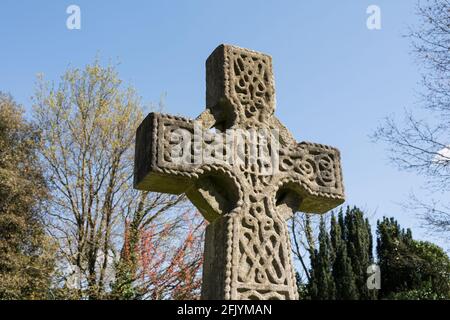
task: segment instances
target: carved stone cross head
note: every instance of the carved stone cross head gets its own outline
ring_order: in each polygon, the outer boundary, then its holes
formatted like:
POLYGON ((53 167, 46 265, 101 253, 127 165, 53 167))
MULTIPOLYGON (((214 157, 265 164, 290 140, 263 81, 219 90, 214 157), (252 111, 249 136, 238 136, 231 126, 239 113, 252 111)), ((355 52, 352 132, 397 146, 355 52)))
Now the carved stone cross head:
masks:
POLYGON ((151 112, 137 129, 134 180, 136 189, 176 194, 185 193, 208 221, 204 255, 202 299, 297 299, 297 291, 291 257, 291 247, 286 222, 296 211, 311 213, 324 213, 344 202, 344 196, 339 153, 337 149, 319 144, 303 142, 297 143, 290 133, 274 115, 275 103, 275 93, 271 57, 261 53, 228 45, 219 45, 206 61, 206 110, 195 120, 151 112))

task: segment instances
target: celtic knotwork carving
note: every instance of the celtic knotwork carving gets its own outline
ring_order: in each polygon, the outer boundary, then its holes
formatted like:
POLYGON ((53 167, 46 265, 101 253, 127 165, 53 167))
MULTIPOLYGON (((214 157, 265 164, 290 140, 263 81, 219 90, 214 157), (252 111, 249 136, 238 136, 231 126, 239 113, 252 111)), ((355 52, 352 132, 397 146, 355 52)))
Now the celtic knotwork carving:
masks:
POLYGON ((278 138, 277 133, 272 130, 264 129, 257 130, 253 128, 246 130, 240 129, 241 134, 237 134, 237 151, 239 155, 239 161, 236 166, 245 178, 248 184, 256 193, 260 193, 271 184, 278 170, 278 161, 279 157, 278 152, 278 138))
POLYGON ((261 122, 265 122, 274 111, 274 95, 272 75, 269 57, 253 53, 250 51, 236 50, 231 50, 229 65, 230 67, 230 92, 236 105, 241 107, 245 117, 261 122))
POLYGON ((329 154, 321 154, 316 156, 316 160, 318 168, 319 168, 318 173, 318 177, 317 181, 319 185, 324 186, 333 186, 335 183, 335 170, 333 156, 329 154))
POLYGON ((339 154, 337 150, 329 147, 318 144, 306 143, 301 143, 294 147, 281 149, 280 153, 279 168, 280 172, 288 175, 301 182, 306 191, 318 195, 325 193, 332 194, 339 198, 343 193, 341 178, 339 158, 339 154))
POLYGON ((242 229, 239 238, 239 252, 240 252, 238 281, 243 283, 270 284, 274 284, 287 285, 286 275, 289 273, 286 270, 287 262, 286 258, 287 250, 285 238, 282 232, 284 221, 274 214, 274 208, 269 208, 267 200, 252 202, 249 208, 249 212, 241 217, 241 221, 242 229))
POLYGON ((242 288, 238 290, 240 297, 241 300, 286 300, 290 298, 290 294, 289 291, 285 290, 273 291, 275 290, 267 290, 247 289, 242 288))

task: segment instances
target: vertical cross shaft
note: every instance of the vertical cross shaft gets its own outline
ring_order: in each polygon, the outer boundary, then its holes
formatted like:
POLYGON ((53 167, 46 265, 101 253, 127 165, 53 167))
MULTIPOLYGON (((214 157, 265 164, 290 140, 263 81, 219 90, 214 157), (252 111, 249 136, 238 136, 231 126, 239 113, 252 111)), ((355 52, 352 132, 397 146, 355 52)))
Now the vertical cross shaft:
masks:
POLYGON ((209 222, 206 233, 202 293, 202 299, 297 299, 297 293, 291 255, 289 236, 285 220, 297 211, 320 213, 326 212, 344 201, 339 152, 334 148, 312 143, 297 143, 286 128, 273 115, 275 107, 275 93, 271 60, 270 56, 237 47, 221 45, 211 54, 206 63, 207 80, 206 109, 195 121, 182 118, 152 113, 143 122, 137 132, 135 170, 135 185, 138 189, 179 194, 184 192, 209 222), (222 141, 224 136, 233 138, 223 147, 215 145, 213 140, 222 141), (214 127, 218 131, 213 135, 207 130, 214 127), (218 153, 223 153, 226 157, 217 158, 218 153), (228 132, 240 132, 233 136, 228 132))

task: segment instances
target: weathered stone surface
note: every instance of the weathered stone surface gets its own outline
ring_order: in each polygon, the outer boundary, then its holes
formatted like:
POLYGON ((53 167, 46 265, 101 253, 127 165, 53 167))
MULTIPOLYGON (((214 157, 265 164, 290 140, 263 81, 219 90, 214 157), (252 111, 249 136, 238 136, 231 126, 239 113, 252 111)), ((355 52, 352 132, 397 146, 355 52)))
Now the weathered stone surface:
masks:
POLYGON ((331 147, 305 142, 298 143, 273 114, 275 107, 275 94, 271 56, 229 45, 221 45, 211 54, 206 63, 207 81, 206 110, 195 120, 154 113, 149 114, 137 130, 135 166, 135 185, 137 189, 177 194, 185 193, 209 222, 206 233, 202 295, 202 299, 297 299, 297 292, 291 258, 290 240, 285 220, 289 218, 297 211, 313 213, 324 213, 342 203, 344 198, 339 151, 331 147), (233 129, 243 132, 270 132, 265 135, 258 135, 255 146, 245 143, 238 144, 235 136, 227 147, 214 142, 228 139, 227 132, 233 129), (205 150, 209 147, 213 154, 223 153, 225 158, 212 161, 206 157, 205 150), (179 153, 181 143, 188 152, 179 153), (175 162, 174 154, 182 154, 175 162), (230 161, 236 157, 244 161, 230 161), (252 154, 253 146, 257 152, 252 154), (206 133, 196 134, 199 130, 206 133))

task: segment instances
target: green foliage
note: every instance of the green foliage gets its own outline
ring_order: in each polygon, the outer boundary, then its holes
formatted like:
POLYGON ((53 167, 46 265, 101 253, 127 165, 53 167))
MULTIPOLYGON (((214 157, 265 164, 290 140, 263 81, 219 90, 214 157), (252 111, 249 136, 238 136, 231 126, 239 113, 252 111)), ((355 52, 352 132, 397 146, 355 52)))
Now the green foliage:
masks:
POLYGON ((310 300, 311 298, 309 294, 308 285, 307 283, 303 283, 301 280, 301 277, 299 273, 297 272, 295 273, 297 289, 299 298, 299 300, 310 300))
POLYGON ((367 288, 366 284, 367 274, 366 275, 367 267, 373 263, 372 258, 372 237, 370 227, 368 220, 364 218, 363 212, 359 209, 355 207, 351 208, 347 207, 345 217, 346 232, 345 232, 344 237, 349 258, 350 259, 355 281, 355 285, 357 289, 357 296, 361 299, 371 299, 371 293, 367 288))
POLYGON ((310 295, 312 299, 337 299, 341 300, 370 299, 374 297, 373 293, 368 290, 366 284, 366 272, 367 268, 372 262, 372 244, 370 226, 368 222, 364 217, 362 212, 357 208, 351 208, 347 207, 345 215, 341 209, 338 214, 338 218, 333 214, 331 218, 329 234, 327 231, 324 219, 321 219, 319 234, 319 250, 314 252, 311 256, 311 280, 308 287, 310 291, 310 295))
POLYGON ((422 287, 424 288, 398 292, 396 293, 392 293, 387 296, 387 299, 394 300, 435 300, 448 299, 448 296, 438 294, 428 285, 426 285, 422 287))
POLYGON ((48 196, 47 189, 40 164, 36 153, 39 135, 35 128, 23 119, 23 111, 13 100, 10 96, 0 93, 0 299, 40 299, 49 298, 52 272, 54 267, 54 247, 44 231, 43 214, 43 205, 48 196))
POLYGON ((329 300, 335 298, 335 285, 332 274, 332 266, 330 246, 330 239, 326 229, 324 218, 321 218, 319 236, 319 250, 315 250, 313 255, 311 258, 311 279, 309 287, 311 298, 317 300, 329 300))
POLYGON ((381 291, 369 290, 366 285, 367 277, 367 267, 374 263, 372 251, 372 238, 370 225, 360 208, 346 208, 345 215, 341 209, 337 216, 332 215, 328 234, 323 217, 321 220, 319 234, 319 250, 315 250, 311 257, 311 281, 307 284, 308 293, 303 293, 303 298, 320 299, 359 299, 363 300, 380 298, 381 299, 450 299, 450 259, 441 248, 429 242, 417 241, 413 239, 411 229, 403 230, 394 218, 385 218, 377 222, 377 249, 378 263, 381 273, 381 291))
MULTIPOLYGON (((355 284, 355 275, 352 268, 351 260, 348 256, 346 243, 342 233, 341 228, 333 213, 331 220, 331 225, 330 232, 332 248, 334 253, 333 270, 332 272, 336 287, 336 299, 343 300, 348 300, 357 299, 358 295, 355 284)), ((339 214, 342 221, 342 211, 339 214)))
POLYGON ((378 221, 377 226, 377 250, 381 275, 381 284, 380 297, 388 299, 446 299, 450 298, 450 260, 443 250, 439 247, 431 243, 427 242, 413 240, 411 230, 403 230, 395 219, 383 217, 382 221, 378 221))

